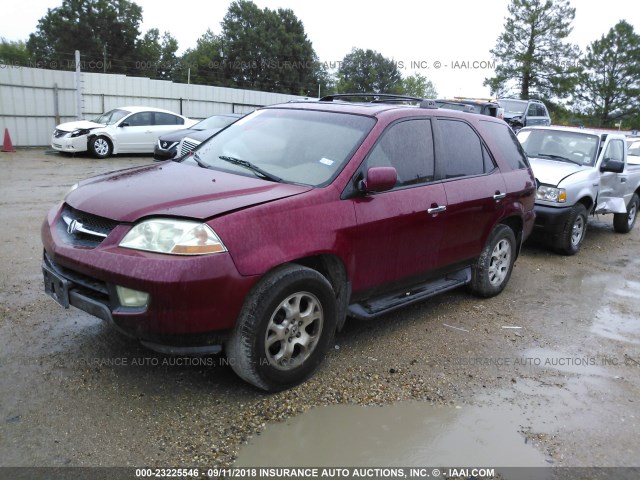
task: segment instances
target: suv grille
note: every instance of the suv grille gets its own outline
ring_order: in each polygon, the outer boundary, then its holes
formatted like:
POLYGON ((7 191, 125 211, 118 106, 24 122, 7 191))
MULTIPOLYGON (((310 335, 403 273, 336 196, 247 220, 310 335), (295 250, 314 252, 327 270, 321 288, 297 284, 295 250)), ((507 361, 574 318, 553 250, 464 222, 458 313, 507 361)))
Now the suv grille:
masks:
POLYGON ((71 244, 75 246, 94 248, 100 244, 118 224, 116 221, 77 210, 65 204, 62 210, 57 226, 58 232, 67 244, 71 244))
POLYGON ((189 152, 191 151, 201 143, 201 142, 196 141, 192 140, 184 139, 181 146, 180 156, 184 155, 189 152))

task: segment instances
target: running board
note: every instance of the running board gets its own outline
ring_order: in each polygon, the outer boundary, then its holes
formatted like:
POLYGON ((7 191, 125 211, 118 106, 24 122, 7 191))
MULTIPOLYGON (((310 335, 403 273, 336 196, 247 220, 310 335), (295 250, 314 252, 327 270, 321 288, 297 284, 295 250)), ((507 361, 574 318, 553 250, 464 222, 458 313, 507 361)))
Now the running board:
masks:
POLYGON ((411 289, 400 292, 397 291, 393 293, 369 299, 362 302, 349 305, 348 310, 348 315, 361 319, 369 319, 392 311, 405 306, 427 299, 431 297, 467 284, 471 282, 471 266, 459 271, 449 274, 443 278, 427 282, 411 287, 411 289))

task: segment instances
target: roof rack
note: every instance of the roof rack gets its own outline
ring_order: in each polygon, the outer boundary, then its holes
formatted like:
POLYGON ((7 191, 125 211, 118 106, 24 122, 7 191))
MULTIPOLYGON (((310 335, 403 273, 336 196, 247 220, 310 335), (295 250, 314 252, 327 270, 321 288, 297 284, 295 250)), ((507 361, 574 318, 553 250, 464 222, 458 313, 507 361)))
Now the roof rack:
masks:
POLYGON ((331 102, 338 99, 359 98, 365 97, 366 98, 371 98, 370 103, 389 103, 412 102, 419 102, 420 108, 438 108, 433 100, 426 99, 405 95, 378 93, 342 93, 338 94, 326 95, 318 100, 331 102))

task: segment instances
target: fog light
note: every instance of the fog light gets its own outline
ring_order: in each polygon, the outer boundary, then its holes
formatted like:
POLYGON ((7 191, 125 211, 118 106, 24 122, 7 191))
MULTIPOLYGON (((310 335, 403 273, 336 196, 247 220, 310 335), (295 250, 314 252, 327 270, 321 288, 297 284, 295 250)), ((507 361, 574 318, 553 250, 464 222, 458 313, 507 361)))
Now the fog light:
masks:
POLYGON ((116 289, 120 304, 126 307, 145 307, 148 303, 149 297, 148 293, 138 291, 124 287, 120 286, 116 286, 116 289))

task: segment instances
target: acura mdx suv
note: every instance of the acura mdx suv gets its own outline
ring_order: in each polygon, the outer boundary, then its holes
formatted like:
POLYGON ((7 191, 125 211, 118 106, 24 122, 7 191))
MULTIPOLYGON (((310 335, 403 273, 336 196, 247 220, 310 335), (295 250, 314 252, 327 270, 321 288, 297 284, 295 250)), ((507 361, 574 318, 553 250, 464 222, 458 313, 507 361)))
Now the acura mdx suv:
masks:
POLYGON ((522 244, 533 228, 536 183, 524 152, 507 123, 493 117, 437 108, 432 100, 413 105, 377 101, 353 103, 338 95, 318 101, 295 102, 258 109, 226 128, 180 160, 122 170, 81 181, 45 218, 41 232, 44 248, 43 269, 45 290, 63 307, 73 306, 112 323, 116 328, 150 348, 168 354, 197 354, 225 352, 233 371, 254 386, 271 391, 284 389, 306 380, 317 368, 348 317, 371 319, 462 285, 479 297, 491 297, 505 289, 522 244))

